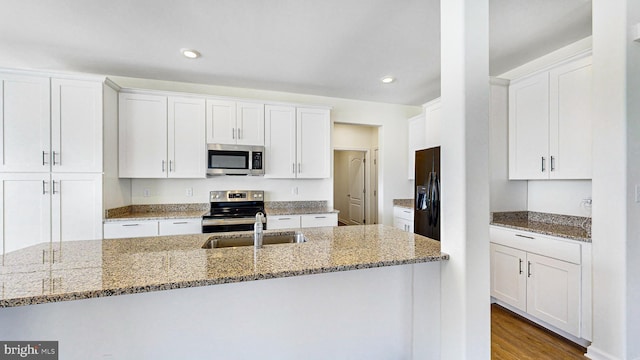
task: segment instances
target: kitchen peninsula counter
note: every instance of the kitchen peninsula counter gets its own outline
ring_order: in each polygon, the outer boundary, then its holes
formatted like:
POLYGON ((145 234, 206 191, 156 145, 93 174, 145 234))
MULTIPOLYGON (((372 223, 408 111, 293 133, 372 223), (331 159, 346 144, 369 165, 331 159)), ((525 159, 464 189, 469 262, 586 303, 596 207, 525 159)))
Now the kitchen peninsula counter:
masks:
MULTIPOLYGON (((200 248, 210 236, 235 237, 248 233, 202 234, 122 239, 79 241, 63 241, 54 261, 47 264, 20 264, 19 258, 33 259, 33 253, 46 253, 48 244, 24 249, 11 253, 13 266, 2 267, 0 278, 2 285, 1 307, 7 307, 157 291, 273 278, 277 278, 446 260, 450 257, 440 252, 440 243, 425 237, 381 225, 316 228, 301 230, 308 242, 297 244, 266 245, 257 251, 251 246, 233 248, 205 249, 200 248)), ((275 230, 264 233, 287 233, 275 230)))

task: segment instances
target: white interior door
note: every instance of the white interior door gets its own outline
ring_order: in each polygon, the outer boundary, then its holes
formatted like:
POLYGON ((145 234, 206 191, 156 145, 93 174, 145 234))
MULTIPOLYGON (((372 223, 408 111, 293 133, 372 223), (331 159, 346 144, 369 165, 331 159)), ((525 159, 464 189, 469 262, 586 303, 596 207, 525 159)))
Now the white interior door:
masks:
POLYGON ((351 224, 365 224, 364 203, 365 187, 364 156, 364 152, 353 152, 349 154, 349 220, 351 224))

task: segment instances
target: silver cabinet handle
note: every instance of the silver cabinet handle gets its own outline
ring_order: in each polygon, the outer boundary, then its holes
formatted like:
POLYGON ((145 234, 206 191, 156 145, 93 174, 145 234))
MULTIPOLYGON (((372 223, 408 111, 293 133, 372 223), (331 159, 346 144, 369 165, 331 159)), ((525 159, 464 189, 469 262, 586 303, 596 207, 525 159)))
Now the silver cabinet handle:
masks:
POLYGON ((124 224, 121 226, 139 226, 139 224, 124 224))
POLYGON ((515 236, 529 239, 536 239, 533 237, 519 234, 515 234, 515 236))
POLYGON ((172 160, 169 160, 169 172, 171 172, 173 171, 172 168, 173 170, 172 165, 172 160))
POLYGON ((523 273, 522 266, 523 260, 521 259, 519 259, 519 274, 522 274, 523 273))
POLYGON ((45 264, 45 250, 42 250, 42 263, 45 264))
POLYGON ((242 129, 238 128, 237 131, 238 139, 242 139, 242 129))
POLYGON ((232 128, 232 139, 233 139, 237 138, 235 137, 235 133, 236 129, 234 128, 232 128))
POLYGON ((550 159, 550 171, 554 171, 555 169, 555 163, 554 159, 555 160, 554 156, 551 156, 550 159))
POLYGON ((544 172, 545 170, 545 157, 541 157, 541 172, 544 172))
POLYGON ((42 193, 43 195, 47 194, 46 188, 48 183, 47 181, 43 180, 42 183, 43 187, 42 185, 42 193))
POLYGON ((532 262, 528 261, 527 270, 527 277, 531 277, 531 263, 532 262))
POLYGON ((407 210, 403 210, 403 212, 408 214, 411 213, 411 212, 407 210))
POLYGON ((321 219, 328 218, 326 216, 315 216, 316 219, 321 219))
POLYGON ((292 163, 292 173, 295 174, 295 163, 292 163))
POLYGON ((189 222, 184 221, 182 222, 173 222, 173 224, 186 224, 189 222))
POLYGON ((59 189, 56 193, 56 181, 54 181, 56 180, 52 181, 52 194, 60 193, 59 189))
POLYGON ((288 217, 282 217, 278 218, 278 220, 289 220, 292 218, 288 217))
POLYGON ((301 163, 298 163, 298 173, 301 173, 301 163))
POLYGON ((59 156, 60 154, 58 152, 54 151, 52 153, 52 165, 60 165, 60 160, 56 161, 56 157, 57 155, 59 156))
POLYGON ((49 153, 45 151, 42 151, 42 165, 45 166, 43 165, 48 165, 47 161, 46 160, 49 155, 48 155, 49 153))
POLYGON ((162 160, 162 171, 164 174, 165 170, 165 160, 162 160))

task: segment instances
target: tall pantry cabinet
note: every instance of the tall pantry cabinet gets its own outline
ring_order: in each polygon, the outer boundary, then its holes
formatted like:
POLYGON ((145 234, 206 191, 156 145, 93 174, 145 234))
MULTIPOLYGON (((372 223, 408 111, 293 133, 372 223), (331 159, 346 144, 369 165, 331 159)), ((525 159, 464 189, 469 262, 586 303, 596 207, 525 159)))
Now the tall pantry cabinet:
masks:
POLYGON ((4 266, 6 254, 38 244, 47 243, 50 247, 40 255, 32 257, 36 262, 49 263, 61 258, 62 241, 97 239, 102 238, 102 226, 103 140, 103 92, 115 90, 105 85, 104 78, 54 77, 43 74, 7 71, 0 73, 0 213, 0 249, 4 266))

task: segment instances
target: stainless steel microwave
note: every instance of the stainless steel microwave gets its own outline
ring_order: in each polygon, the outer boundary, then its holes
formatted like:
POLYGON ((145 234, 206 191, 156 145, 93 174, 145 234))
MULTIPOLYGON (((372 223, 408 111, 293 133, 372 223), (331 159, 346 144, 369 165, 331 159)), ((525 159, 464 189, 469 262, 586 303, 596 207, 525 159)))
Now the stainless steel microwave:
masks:
POLYGON ((264 146, 258 146, 236 145, 216 144, 207 144, 207 176, 226 175, 264 175, 265 171, 264 162, 264 146))

